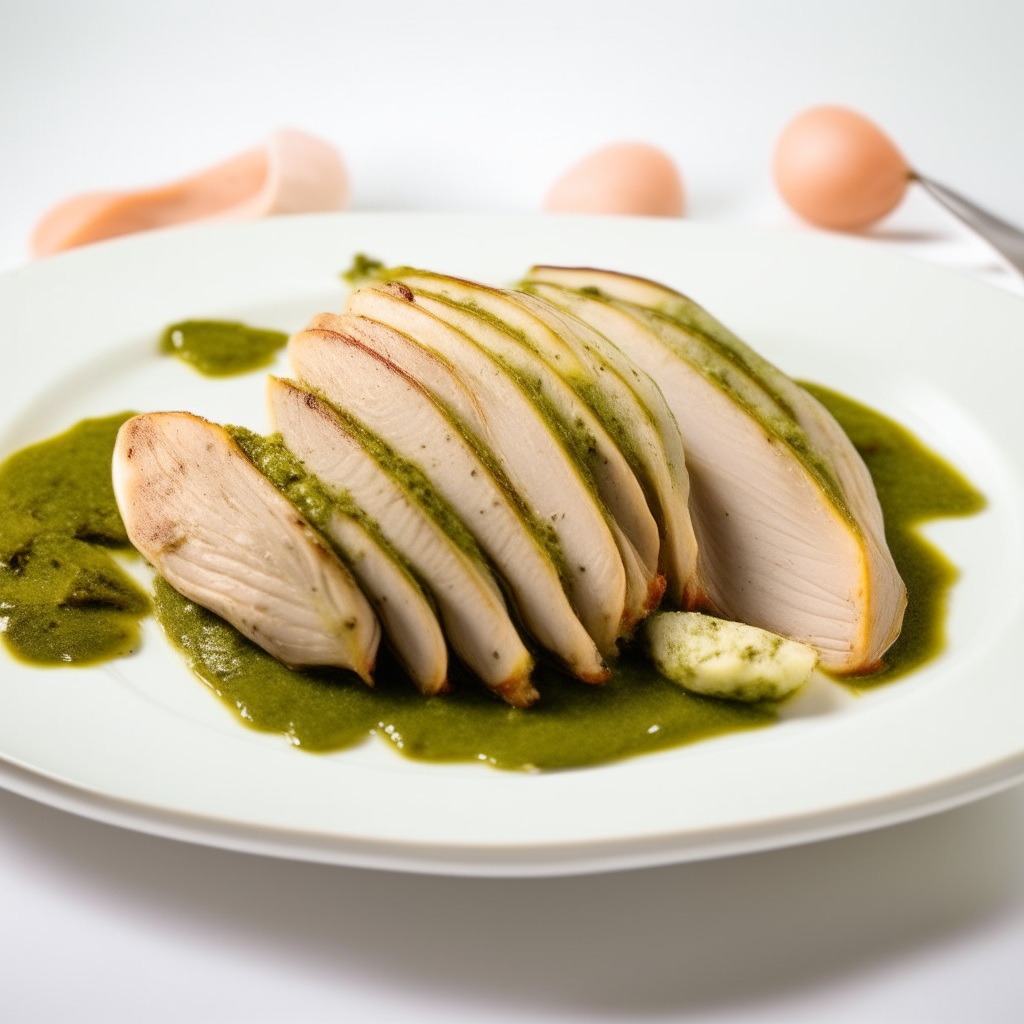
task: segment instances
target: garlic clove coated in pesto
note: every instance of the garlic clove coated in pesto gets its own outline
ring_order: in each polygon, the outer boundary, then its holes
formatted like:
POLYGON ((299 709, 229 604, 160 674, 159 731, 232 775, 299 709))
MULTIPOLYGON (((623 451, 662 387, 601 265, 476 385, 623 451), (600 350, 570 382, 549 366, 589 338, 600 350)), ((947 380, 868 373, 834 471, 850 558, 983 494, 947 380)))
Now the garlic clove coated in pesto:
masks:
POLYGON ((645 622, 645 634, 651 656, 659 672, 687 689, 700 694, 741 701, 782 700, 809 680, 819 658, 813 648, 752 626, 691 612, 662 612, 652 616, 645 622))

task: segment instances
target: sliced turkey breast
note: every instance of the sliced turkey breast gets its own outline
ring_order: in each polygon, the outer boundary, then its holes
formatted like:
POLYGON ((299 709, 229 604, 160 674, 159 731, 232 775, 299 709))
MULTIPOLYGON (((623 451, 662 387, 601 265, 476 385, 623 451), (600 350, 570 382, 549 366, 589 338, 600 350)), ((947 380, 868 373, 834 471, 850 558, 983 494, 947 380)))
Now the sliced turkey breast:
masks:
POLYGON ((659 526, 662 541, 660 565, 673 586, 672 597, 683 605, 696 569, 697 544, 689 512, 689 484, 681 435, 674 416, 656 382, 628 356, 591 325, 534 295, 509 293, 568 344, 593 375, 593 387, 600 392, 602 402, 621 426, 622 441, 659 526))
POLYGON ((113 462, 114 491, 131 542, 182 595, 219 615, 269 653, 289 666, 334 666, 351 669, 369 683, 381 632, 374 612, 335 554, 322 543, 307 520, 264 478, 223 428, 189 413, 154 413, 129 419, 118 433, 113 462))
POLYGON ((225 428, 261 473, 330 541, 378 613, 387 641, 415 684, 426 696, 447 691, 448 651, 434 608, 413 570, 395 548, 386 541, 375 521, 350 501, 335 500, 316 477, 308 473, 293 453, 287 449, 279 435, 264 437, 239 426, 225 428))
POLYGON ((558 423, 559 431, 577 440, 574 449, 577 460, 588 464, 601 499, 653 577, 657 571, 660 545, 658 527, 632 462, 632 443, 594 385, 594 374, 557 332, 513 300, 508 293, 469 281, 405 267, 380 272, 384 288, 407 289, 409 299, 469 336, 511 372, 548 419, 558 423))
POLYGON ((691 482, 691 509, 699 545, 698 575, 706 606, 722 615, 776 632, 816 647, 825 669, 847 673, 871 671, 899 633, 907 595, 886 545, 881 510, 865 465, 837 423, 809 394, 752 351, 692 301, 653 282, 586 268, 536 267, 524 285, 596 325, 660 384, 681 428, 691 482))
MULTIPOLYGON (((638 550, 627 530, 613 516, 607 521, 618 549, 625 573, 626 585, 622 623, 622 633, 627 633, 659 603, 665 588, 665 579, 657 572, 658 544, 657 526, 649 511, 641 489, 639 499, 633 507, 634 515, 627 520, 628 525, 639 524, 650 527, 644 538, 647 542, 646 557, 638 550)), ((512 378, 532 401, 546 424, 553 427, 556 422, 548 414, 549 410, 537 402, 534 387, 524 385, 521 375, 511 373, 512 378)), ((415 294, 400 282, 393 282, 381 289, 400 299, 417 303, 415 294)), ((574 457, 578 468, 589 468, 589 461, 581 458, 571 447, 567 452, 574 457)), ((475 342, 475 330, 468 335, 475 342)), ((623 504, 624 495, 620 495, 619 505, 623 504)), ((558 430, 559 435, 564 439, 562 432, 558 430)))
MULTIPOLYGON (((419 348, 409 339, 395 338, 393 328, 350 315, 331 318, 334 330, 303 330, 290 341, 290 356, 296 376, 336 407, 350 413, 391 446, 397 453, 418 466, 457 513, 508 584, 524 625, 571 673, 591 682, 603 681, 609 675, 597 649, 576 616, 563 588, 560 570, 566 568, 553 531, 540 524, 510 486, 493 457, 476 434, 470 444, 455 414, 439 405, 421 385, 378 350, 400 355, 400 348, 419 348)), ((457 380, 450 382, 452 392, 462 386, 457 380)))
MULTIPOLYGON (((625 619, 626 575, 613 532, 584 468, 576 464, 555 427, 545 420, 511 375, 468 337, 401 296, 375 288, 362 288, 348 296, 348 312, 388 325, 458 367, 477 399, 485 441, 513 486, 540 520, 553 528, 569 569, 569 593, 579 618, 603 655, 614 654, 616 639, 633 625, 625 619)), ((419 379, 421 384, 431 391, 431 380, 419 379)))
POLYGON ((339 412, 311 392, 292 383, 270 377, 268 391, 271 414, 286 445, 329 490, 352 501, 377 523, 383 535, 410 563, 429 588, 439 610, 450 644, 462 660, 490 689, 514 706, 526 707, 539 696, 529 680, 533 662, 510 619, 502 597, 476 545, 455 514, 424 477, 361 424, 339 412))
POLYGON ((325 532, 341 552, 352 573, 376 610, 388 641, 401 664, 420 691, 428 696, 448 691, 448 654, 443 632, 434 609, 419 583, 405 568, 403 559, 396 559, 387 544, 382 544, 377 531, 369 529, 363 517, 336 513, 325 532))

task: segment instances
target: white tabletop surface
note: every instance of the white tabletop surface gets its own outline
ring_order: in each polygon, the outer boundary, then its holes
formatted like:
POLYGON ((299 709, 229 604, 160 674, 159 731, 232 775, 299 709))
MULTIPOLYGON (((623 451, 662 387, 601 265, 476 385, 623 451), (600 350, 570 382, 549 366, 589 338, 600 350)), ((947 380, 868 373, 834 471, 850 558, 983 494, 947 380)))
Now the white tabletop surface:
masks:
MULTIPOLYGON (((889 129, 915 166, 1016 222, 1024 224, 1024 7, 999 0, 663 3, 445 3, 81 2, 0 0, 0 269, 27 260, 26 237, 46 206, 76 191, 157 184, 251 146, 275 127, 297 126, 332 140, 347 157, 357 209, 536 210, 553 179, 588 151, 613 140, 640 139, 663 146, 684 170, 694 220, 799 227, 772 192, 770 146, 789 117, 806 106, 830 101, 858 107, 889 129)), ((0 1019, 6 1022, 270 1021, 816 1021, 1024 1021, 1024 790, 1016 789, 962 809, 899 827, 794 849, 703 864, 574 879, 511 881, 441 879, 298 864, 187 846, 88 822, 0 792, 0 1019)), ((1024 292, 998 258, 917 194, 873 233, 880 245, 895 246, 1024 292)))

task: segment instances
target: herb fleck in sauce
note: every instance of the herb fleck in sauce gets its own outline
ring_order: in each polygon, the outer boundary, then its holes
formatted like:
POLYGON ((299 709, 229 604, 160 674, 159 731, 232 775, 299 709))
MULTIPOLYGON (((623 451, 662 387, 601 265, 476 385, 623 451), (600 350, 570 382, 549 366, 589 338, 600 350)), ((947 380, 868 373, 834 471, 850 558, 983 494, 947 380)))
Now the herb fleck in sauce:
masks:
POLYGON ((238 322, 189 320, 169 325, 160 338, 160 351, 177 357, 207 376, 220 377, 241 374, 268 366, 272 363, 277 352, 287 343, 288 335, 277 331, 254 328, 238 322))
POLYGON ((22 660, 44 665, 89 664, 124 655, 139 643, 139 620, 150 612, 148 596, 113 562, 108 549, 131 549, 114 498, 110 469, 115 438, 120 425, 133 414, 125 413, 101 419, 85 420, 63 434, 15 453, 0 466, 0 615, 5 623, 3 638, 6 647, 22 660))

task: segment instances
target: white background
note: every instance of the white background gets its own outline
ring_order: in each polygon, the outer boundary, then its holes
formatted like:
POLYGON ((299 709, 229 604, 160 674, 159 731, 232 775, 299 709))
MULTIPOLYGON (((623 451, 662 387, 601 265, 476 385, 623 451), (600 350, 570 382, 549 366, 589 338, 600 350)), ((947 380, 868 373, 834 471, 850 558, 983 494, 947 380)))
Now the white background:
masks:
MULTIPOLYGON (((334 141, 350 165, 356 209, 535 211, 558 174, 590 150, 613 140, 640 139, 663 146, 684 169, 693 219, 796 226, 773 194, 770 149, 785 121, 805 106, 828 101, 855 106, 884 124, 916 167, 1024 224, 1024 5, 1001 2, 759 2, 432 4, 418 3, 0 2, 0 268, 26 260, 26 237, 46 206, 76 191, 157 184, 249 147, 277 126, 300 127, 334 141)), ((0 792, 0 1020, 50 1021, 1022 1021, 1024 1011, 1024 791, 1016 790, 958 811, 864 836, 714 863, 569 880, 495 881, 436 879, 294 864, 185 846, 92 824, 0 792)), ((919 195, 872 233, 881 245, 898 246, 1020 288, 984 247, 972 242, 919 195)))

